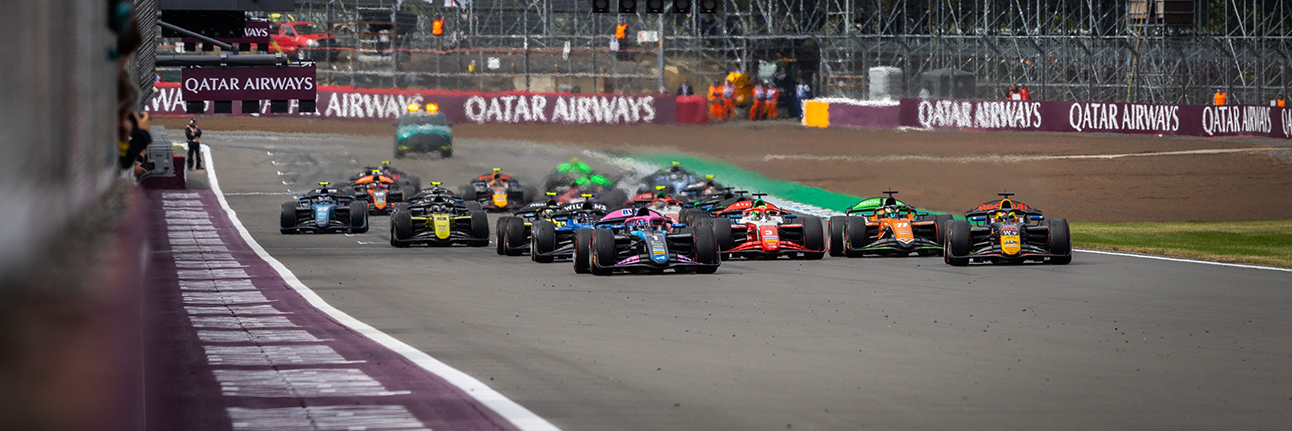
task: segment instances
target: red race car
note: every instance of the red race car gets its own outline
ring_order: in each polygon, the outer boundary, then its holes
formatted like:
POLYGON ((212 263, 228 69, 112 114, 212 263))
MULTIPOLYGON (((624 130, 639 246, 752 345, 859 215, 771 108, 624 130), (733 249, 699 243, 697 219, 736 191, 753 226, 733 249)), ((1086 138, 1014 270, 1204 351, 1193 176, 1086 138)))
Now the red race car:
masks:
POLYGON ((712 226, 721 251, 725 257, 770 258, 785 256, 792 258, 821 259, 827 252, 821 220, 817 217, 796 215, 775 206, 761 199, 762 194, 754 194, 758 199, 736 202, 717 212, 717 218, 701 219, 699 227, 712 226))

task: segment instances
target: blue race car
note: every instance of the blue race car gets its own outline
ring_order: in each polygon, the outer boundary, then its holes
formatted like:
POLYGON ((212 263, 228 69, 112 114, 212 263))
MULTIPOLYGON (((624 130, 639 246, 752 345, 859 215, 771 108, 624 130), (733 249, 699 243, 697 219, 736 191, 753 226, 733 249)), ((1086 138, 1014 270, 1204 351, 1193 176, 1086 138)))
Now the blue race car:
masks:
POLYGON ((572 258, 575 253, 575 231, 581 228, 590 228, 609 212, 605 204, 594 202, 591 195, 585 193, 583 202, 559 205, 554 199, 544 202, 536 202, 517 211, 515 217, 506 217, 499 220, 498 225, 499 254, 520 255, 528 251, 533 261, 541 263, 549 263, 559 258, 563 259, 572 258))
POLYGON ((319 188, 288 202, 282 203, 280 222, 280 233, 289 234, 306 232, 311 233, 363 233, 368 231, 368 213, 366 203, 348 194, 342 194, 340 190, 328 187, 329 182, 321 182, 319 188))

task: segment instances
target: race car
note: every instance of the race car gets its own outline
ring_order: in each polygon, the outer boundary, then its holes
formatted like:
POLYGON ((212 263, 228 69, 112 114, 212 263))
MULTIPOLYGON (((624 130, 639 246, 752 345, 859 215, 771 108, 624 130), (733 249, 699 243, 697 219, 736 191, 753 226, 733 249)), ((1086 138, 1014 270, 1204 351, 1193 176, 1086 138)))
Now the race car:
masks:
POLYGON ((281 234, 306 233, 365 233, 368 229, 368 211, 365 203, 337 189, 328 187, 329 182, 319 182, 320 187, 294 200, 281 204, 280 229, 281 234))
POLYGON ((711 225, 723 256, 732 257, 759 258, 774 258, 786 255, 791 258, 821 259, 826 252, 826 248, 821 220, 813 216, 800 216, 781 209, 761 199, 764 194, 755 194, 756 199, 736 202, 719 211, 716 218, 701 218, 696 231, 711 225))
MULTIPOLYGON (((414 204, 421 200, 427 199, 432 197, 441 196, 453 199, 459 199, 456 193, 442 186, 442 182, 433 181, 430 188, 420 190, 408 200, 410 204, 414 204)), ((483 209, 477 201, 464 201, 465 205, 474 209, 483 209)))
POLYGON ((488 216, 475 202, 465 202, 451 195, 427 193, 421 194, 410 204, 398 204, 391 216, 391 229, 390 244, 396 247, 406 247, 416 244, 443 246, 462 244, 475 247, 487 246, 489 241, 488 216))
POLYGON ((377 168, 385 175, 393 179, 398 183, 400 183, 402 188, 414 191, 420 190, 421 186, 421 181, 420 177, 412 175, 408 173, 395 168, 391 165, 389 161, 382 161, 381 165, 377 168))
POLYGON ((478 176, 470 184, 461 186, 461 196, 465 201, 479 201, 485 210, 501 211, 518 209, 533 198, 536 193, 534 187, 522 186, 520 182, 511 176, 500 172, 500 168, 494 168, 492 173, 478 176))
POLYGON ((629 202, 628 207, 635 208, 649 208, 667 217, 674 223, 680 223, 679 218, 684 208, 683 202, 666 194, 667 186, 659 185, 656 193, 645 192, 637 195, 629 202))
POLYGON ((589 165, 575 157, 570 162, 560 164, 553 173, 549 174, 544 183, 544 190, 558 193, 557 201, 563 203, 574 203, 581 202, 583 194, 593 194, 598 201, 612 207, 620 207, 627 199, 627 192, 617 187, 615 181, 607 177, 595 173, 589 165))
POLYGON ((831 256, 860 257, 869 254, 891 256, 906 256, 913 253, 923 256, 941 254, 946 222, 953 219, 952 215, 944 214, 932 215, 909 206, 894 197, 897 191, 884 191, 887 197, 866 198, 845 210, 845 215, 831 217, 827 225, 830 233, 829 252, 831 256))
POLYGON ((680 212, 679 220, 688 225, 697 225, 700 219, 716 217, 717 213, 731 205, 743 201, 750 201, 755 198, 749 196, 747 190, 735 190, 731 187, 724 187, 708 191, 680 212))
POLYGON ((610 275, 618 271, 659 273, 669 268, 683 273, 692 271, 703 274, 713 274, 721 264, 718 252, 718 245, 711 229, 692 229, 681 233, 666 217, 648 208, 615 210, 596 223, 596 228, 579 228, 575 234, 575 273, 582 272, 581 263, 590 272, 596 275, 610 275), (583 247, 583 241, 587 241, 587 248, 583 247))
POLYGON ((944 262, 956 266, 966 266, 971 262, 1014 263, 1036 261, 1052 264, 1063 265, 1071 262, 1071 245, 1068 222, 1062 218, 1046 219, 1041 212, 1021 202, 1014 202, 1010 197, 1014 193, 1002 192, 1000 200, 986 202, 965 213, 966 220, 953 220, 946 222, 947 229, 944 246, 944 262))
POLYGON ((401 160, 407 153, 421 153, 438 152, 442 158, 448 158, 452 156, 452 145, 453 135, 451 126, 444 114, 439 112, 438 105, 433 103, 412 103, 407 106, 407 112, 400 117, 397 127, 394 143, 394 157, 401 160))
POLYGON ((543 207, 529 213, 518 212, 516 217, 505 217, 499 220, 497 238, 500 245, 500 254, 519 255, 528 252, 534 262, 549 263, 557 259, 571 258, 574 254, 574 236, 578 229, 595 227, 595 223, 609 213, 605 205, 592 201, 590 196, 584 202, 571 204, 559 204, 554 201, 542 202, 543 207))
POLYGON ((719 187, 711 175, 706 177, 701 177, 682 168, 678 162, 673 162, 672 166, 641 179, 642 185, 639 189, 639 193, 648 193, 654 190, 658 190, 662 186, 668 195, 684 202, 692 201, 704 194, 706 190, 719 187))
MULTIPOLYGON (((355 198, 368 204, 370 214, 389 214, 393 207, 393 203, 404 200, 405 189, 391 177, 385 175, 379 170, 373 170, 368 175, 356 177, 348 187, 355 198)), ((407 193, 412 193, 413 189, 408 189, 407 193)))

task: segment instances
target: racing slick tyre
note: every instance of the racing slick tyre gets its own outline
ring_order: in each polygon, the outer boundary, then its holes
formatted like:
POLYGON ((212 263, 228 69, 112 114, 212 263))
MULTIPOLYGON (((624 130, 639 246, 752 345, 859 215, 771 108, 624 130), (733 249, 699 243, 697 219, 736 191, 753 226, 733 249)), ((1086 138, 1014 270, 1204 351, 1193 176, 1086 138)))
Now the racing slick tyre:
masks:
POLYGON ((468 244, 474 247, 482 247, 488 245, 489 230, 487 213, 481 210, 470 210, 471 222, 471 236, 475 239, 468 244))
POLYGON ((391 235, 390 242, 392 246, 403 248, 409 246, 408 239, 412 237, 411 220, 411 213, 406 210, 402 211, 396 210, 391 217, 391 235))
POLYGON ((588 273, 590 269, 590 243, 592 239, 594 230, 590 228, 581 228, 575 231, 575 237, 574 241, 575 249, 573 260, 574 271, 579 274, 588 273))
POLYGON ((591 269, 592 274, 602 276, 612 274, 616 248, 614 231, 608 229, 593 229, 593 237, 590 245, 591 257, 591 269))
POLYGON ((395 159, 403 159, 405 156, 405 152, 400 150, 394 150, 394 154, 393 155, 395 159))
POLYGON ((734 247, 731 219, 723 218, 711 218, 704 221, 705 225, 711 225, 718 248, 718 252, 724 252, 734 247))
POLYGON ((533 261, 540 263, 550 263, 555 259, 549 254, 555 251, 556 245, 556 227, 554 223, 546 220, 537 220, 532 223, 531 244, 531 257, 533 261))
POLYGON ((938 244, 945 244, 946 237, 945 232, 948 222, 955 219, 951 214, 938 214, 934 216, 935 226, 935 242, 938 244))
POLYGON ((854 249, 854 247, 864 247, 868 241, 868 232, 866 223, 866 219, 862 217, 848 216, 846 219, 846 227, 844 231, 844 238, 843 251, 845 256, 850 257, 862 257, 863 253, 854 249))
POLYGON ((809 260, 816 260, 821 259, 824 255, 826 250, 823 227, 820 218, 811 216, 803 217, 802 223, 803 225, 803 237, 804 247, 813 250, 820 250, 820 252, 810 253, 805 253, 805 258, 809 260))
POLYGON ((1065 218, 1047 219, 1048 228, 1049 232, 1048 236, 1049 252, 1053 254, 1062 255, 1066 256, 1060 256, 1050 257, 1046 263, 1060 265, 1065 265, 1071 262, 1071 246, 1069 226, 1065 218))
POLYGON ((502 225, 503 231, 502 239, 506 242, 503 246, 504 254, 511 256, 518 256, 523 254, 524 236, 524 219, 519 217, 508 217, 505 224, 502 225))
POLYGON ((440 153, 441 157, 445 159, 450 158, 451 158, 453 153, 451 149, 447 149, 449 150, 442 150, 440 153))
POLYGON ((944 247, 944 261, 948 264, 955 266, 967 266, 969 262, 968 256, 971 252, 972 238, 971 228, 967 220, 952 220, 946 223, 946 234, 947 240, 944 247))
POLYGON ((362 202, 352 202, 349 206, 349 214, 351 231, 354 233, 364 233, 368 231, 368 212, 366 203, 362 202))
POLYGON ((280 219, 280 233, 287 234, 293 233, 290 229, 294 228, 297 224, 296 203, 292 202, 286 202, 282 204, 280 219))
POLYGON ((466 202, 478 202, 474 186, 468 185, 464 185, 459 187, 460 197, 466 202))
POLYGON ((845 255, 843 249, 844 241, 843 237, 844 233, 844 226, 847 220, 845 216, 831 216, 828 222, 829 236, 829 255, 833 257, 841 257, 845 255))
POLYGON ((396 211, 409 211, 410 204, 406 202, 396 202, 392 207, 392 213, 396 211))
POLYGON ((505 228, 507 220, 512 218, 510 215, 497 218, 494 232, 495 232, 496 253, 499 255, 505 255, 505 228))
POLYGON ((696 255, 695 260, 700 263, 704 264, 715 265, 716 266, 700 266, 695 269, 698 274, 714 274, 718 268, 715 264, 720 264, 720 260, 717 241, 712 230, 706 229, 695 229, 692 234, 694 251, 696 255))
POLYGON ((480 202, 472 200, 466 200, 465 204, 466 208, 470 211, 483 211, 483 207, 480 202))

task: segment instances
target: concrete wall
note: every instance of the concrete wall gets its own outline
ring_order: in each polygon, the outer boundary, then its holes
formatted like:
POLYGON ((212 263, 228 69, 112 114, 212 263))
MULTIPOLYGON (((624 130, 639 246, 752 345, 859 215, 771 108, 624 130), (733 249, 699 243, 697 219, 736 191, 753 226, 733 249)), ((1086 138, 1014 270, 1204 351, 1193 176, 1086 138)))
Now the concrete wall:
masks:
POLYGON ((0 13, 0 54, 5 66, 0 67, 0 213, 0 263, 0 276, 36 259, 31 250, 46 241, 73 215, 103 193, 113 174, 116 94, 115 63, 108 56, 117 39, 106 26, 106 2, 102 0, 25 0, 5 3, 0 13))

